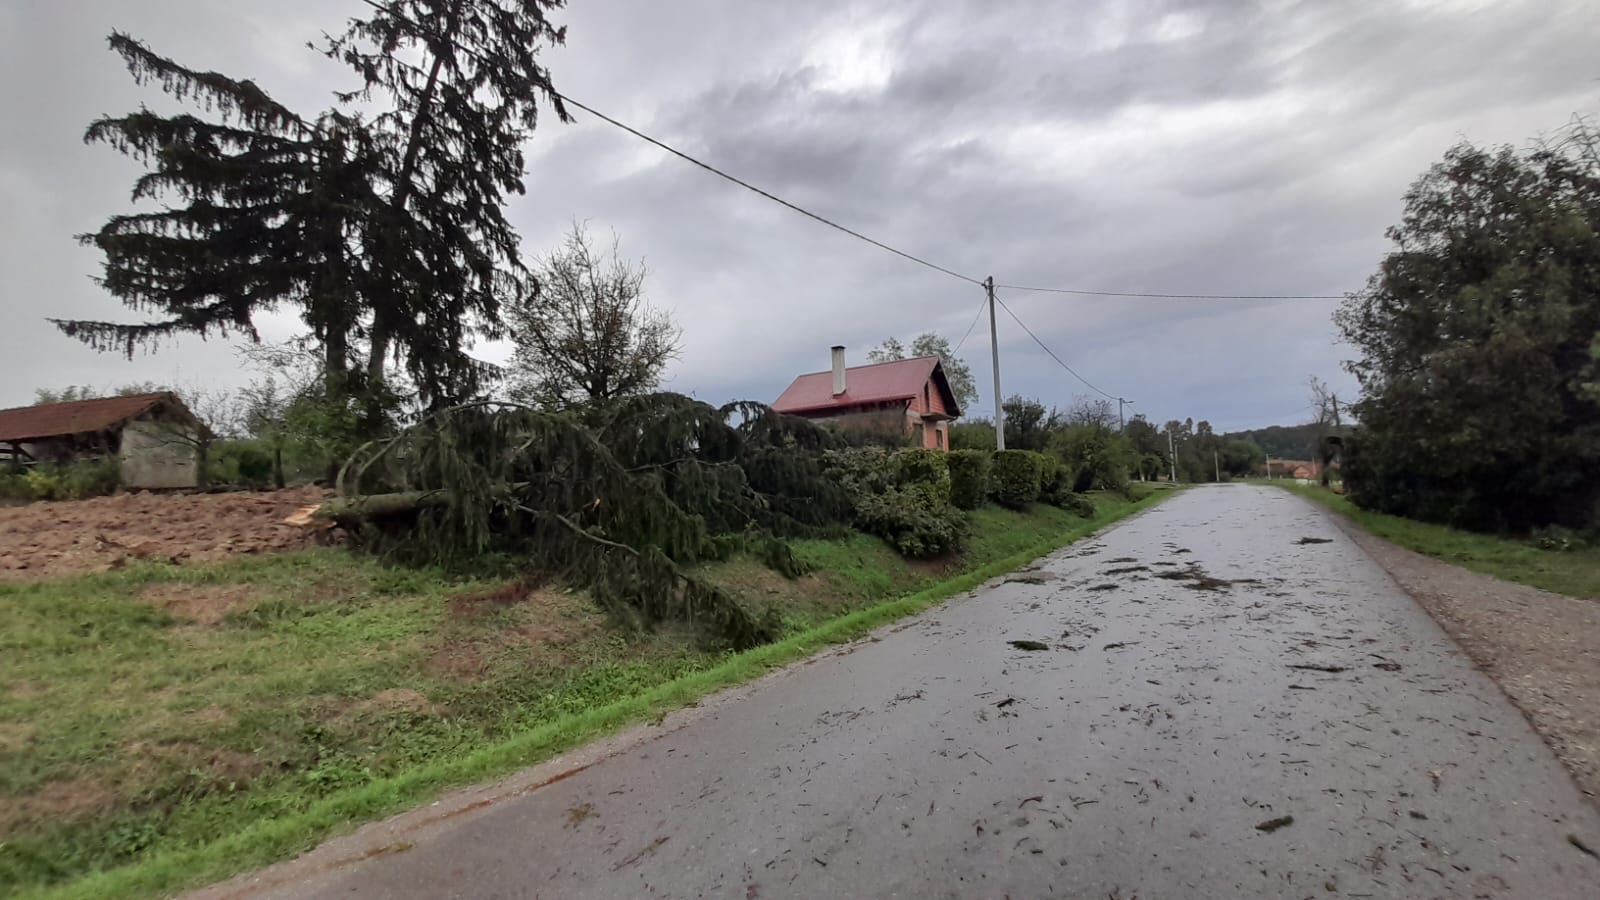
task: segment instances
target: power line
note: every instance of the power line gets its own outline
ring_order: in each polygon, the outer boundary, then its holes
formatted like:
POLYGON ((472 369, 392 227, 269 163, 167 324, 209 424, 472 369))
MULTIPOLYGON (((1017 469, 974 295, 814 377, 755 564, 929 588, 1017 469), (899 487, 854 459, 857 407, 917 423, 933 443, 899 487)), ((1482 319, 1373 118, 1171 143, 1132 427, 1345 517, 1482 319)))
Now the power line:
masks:
POLYGON ((1078 373, 1045 344, 997 295, 994 299, 1028 335, 1056 362, 1076 379, 1092 390, 1110 400, 1117 400, 1116 396, 1106 392, 1093 384, 1078 373))
POLYGON ((557 94, 567 103, 584 110, 617 127, 690 163, 812 219, 879 248, 921 265, 975 285, 982 286, 982 282, 891 246, 801 207, 695 158, 565 95, 557 94))
MULTIPOLYGON (((977 286, 982 286, 983 282, 884 243, 793 203, 698 159, 558 91, 551 88, 550 93, 557 98, 696 166, 818 222, 903 258, 977 286)), ((407 23, 430 37, 453 45, 457 50, 468 54, 486 64, 493 64, 480 54, 463 47, 452 39, 428 32, 424 26, 385 7, 374 0, 361 0, 367 5, 407 23)))
POLYGON ((981 302, 966 332, 952 351, 952 358, 961 347, 970 336, 981 317, 983 312, 987 305, 987 295, 981 302))
MULTIPOLYGON (((551 95, 681 159, 802 215, 886 251, 923 266, 980 287, 984 282, 894 247, 797 205, 703 161, 560 92, 550 87, 551 95)), ((1207 300, 1341 300, 1344 295, 1247 295, 1143 293, 1034 287, 1000 284, 995 287, 1022 292, 1042 292, 1091 296, 1207 300)), ((452 38, 447 38, 376 0, 361 0, 364 4, 411 26, 425 36, 448 44, 485 64, 495 64, 480 53, 463 47, 452 38)))
POLYGON ((1210 300, 1344 300, 1346 295, 1235 295, 1213 294, 1181 294, 1102 291, 1022 286, 1003 284, 995 287, 1022 292, 1038 292, 1092 296, 1167 299, 1210 300))

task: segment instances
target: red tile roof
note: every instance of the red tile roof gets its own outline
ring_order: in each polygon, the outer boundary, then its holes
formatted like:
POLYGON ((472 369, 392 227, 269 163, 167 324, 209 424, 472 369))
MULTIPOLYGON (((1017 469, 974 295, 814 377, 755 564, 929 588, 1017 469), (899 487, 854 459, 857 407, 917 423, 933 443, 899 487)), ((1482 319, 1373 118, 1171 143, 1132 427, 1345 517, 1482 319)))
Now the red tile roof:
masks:
POLYGON ((156 393, 82 400, 0 410, 0 441, 15 442, 108 430, 138 416, 160 403, 168 402, 182 406, 174 394, 162 392, 156 393))
POLYGON ((800 375, 772 405, 775 410, 787 413, 802 413, 891 401, 912 399, 920 395, 924 386, 937 371, 942 376, 935 381, 946 394, 946 403, 954 415, 957 406, 942 375, 939 356, 923 357, 846 368, 846 392, 836 397, 833 393, 832 370, 800 375))

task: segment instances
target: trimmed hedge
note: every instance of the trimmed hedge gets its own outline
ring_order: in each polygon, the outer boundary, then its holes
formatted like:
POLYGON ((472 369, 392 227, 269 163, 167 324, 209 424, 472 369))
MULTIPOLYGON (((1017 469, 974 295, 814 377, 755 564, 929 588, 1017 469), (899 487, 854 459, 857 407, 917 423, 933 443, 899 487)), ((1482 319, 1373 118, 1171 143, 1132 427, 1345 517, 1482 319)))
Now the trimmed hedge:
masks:
POLYGON ((958 450, 947 454, 947 467, 951 483, 950 498, 952 503, 962 509, 976 509, 985 503, 989 492, 992 452, 980 450, 958 450))
POLYGON ((828 452, 824 466, 838 480, 851 500, 855 527, 884 539, 905 557, 920 558, 943 556, 960 549, 967 535, 966 515, 950 504, 951 481, 944 453, 923 449, 911 449, 890 453, 878 448, 859 448, 828 452))
POLYGON ((920 486, 928 489, 945 502, 949 502, 951 491, 951 478, 945 453, 937 450, 920 448, 897 451, 892 458, 896 487, 920 486))
POLYGON ((1060 494, 1056 499, 1051 501, 1052 504, 1083 518, 1091 518, 1095 515, 1096 509, 1094 503, 1085 495, 1068 491, 1060 494))
POLYGON ((958 550, 964 545, 968 529, 965 514, 940 497, 936 489, 928 485, 912 485, 861 498, 856 507, 856 524, 864 531, 880 536, 891 544, 901 555, 911 558, 927 558, 945 556, 958 550))
POLYGON ((1059 501, 1063 495, 1071 492, 1073 486, 1071 469, 1053 456, 1041 453, 1039 457, 1041 469, 1041 483, 1040 500, 1053 505, 1060 505, 1059 501))
POLYGON ((993 453, 991 476, 991 489, 997 502, 1004 506, 1019 509, 1040 498, 1042 470, 1038 455, 1032 452, 1019 450, 1004 450, 993 453))

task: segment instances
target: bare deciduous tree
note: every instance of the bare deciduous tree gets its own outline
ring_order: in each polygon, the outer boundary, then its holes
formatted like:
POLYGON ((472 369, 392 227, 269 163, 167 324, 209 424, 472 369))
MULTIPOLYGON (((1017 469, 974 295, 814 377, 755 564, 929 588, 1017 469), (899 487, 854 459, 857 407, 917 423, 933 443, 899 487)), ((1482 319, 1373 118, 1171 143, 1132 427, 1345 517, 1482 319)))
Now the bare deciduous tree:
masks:
POLYGON ((1075 396, 1071 405, 1066 412, 1065 418, 1068 425, 1086 425, 1106 429, 1114 429, 1118 424, 1118 414, 1109 400, 1097 399, 1081 396, 1075 396))
POLYGON ((1331 478, 1330 468, 1336 460, 1340 446, 1338 439, 1342 423, 1337 395, 1331 391, 1326 382, 1313 375, 1309 377, 1308 383, 1314 415, 1315 437, 1314 455, 1320 464, 1320 483, 1325 487, 1329 485, 1331 478))
POLYGON ((555 409, 649 392, 657 388, 666 365, 678 357, 681 332, 667 313, 649 306, 642 293, 647 269, 622 258, 615 235, 608 251, 597 250, 582 223, 575 224, 561 248, 536 263, 537 292, 520 300, 508 310, 507 323, 515 348, 510 377, 512 395, 519 400, 555 409))

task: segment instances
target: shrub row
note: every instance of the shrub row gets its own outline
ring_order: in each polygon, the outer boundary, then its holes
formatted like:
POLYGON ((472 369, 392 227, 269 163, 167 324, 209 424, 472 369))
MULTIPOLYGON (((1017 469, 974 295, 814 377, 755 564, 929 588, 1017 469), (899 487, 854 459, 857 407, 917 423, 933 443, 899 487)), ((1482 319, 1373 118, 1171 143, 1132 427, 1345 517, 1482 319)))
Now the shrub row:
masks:
POLYGON ((1094 512, 1094 505, 1087 497, 1074 491, 1075 480, 1072 468, 1049 454, 1032 451, 1009 450, 994 452, 988 493, 1000 504, 1018 510, 1033 502, 1042 502, 1062 508, 1084 517, 1091 517, 1094 512))
POLYGON ((38 501, 82 499, 114 493, 120 483, 118 464, 114 458, 63 465, 39 465, 23 471, 0 472, 0 500, 28 502, 38 501))
POLYGON ((966 521, 962 511, 979 508, 990 499, 1008 508, 1021 509, 1034 502, 1046 502, 1087 518, 1094 514, 1093 502, 1073 490, 1073 471, 1055 457, 1034 451, 1011 450, 1005 451, 961 450, 948 453, 921 448, 890 451, 876 446, 834 451, 827 456, 827 468, 851 497, 855 527, 884 538, 904 556, 921 558, 941 556, 959 550, 966 537, 966 521))
POLYGON ((855 527, 886 539, 900 554, 917 559, 946 555, 960 549, 967 533, 965 516, 951 504, 952 480, 945 453, 919 448, 890 452, 882 448, 866 447, 831 452, 826 463, 852 500, 855 527))
POLYGON ((959 450, 948 453, 947 463, 951 484, 951 502, 959 508, 970 510, 982 506, 988 499, 993 452, 984 450, 959 450))

